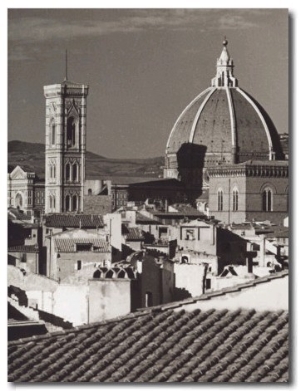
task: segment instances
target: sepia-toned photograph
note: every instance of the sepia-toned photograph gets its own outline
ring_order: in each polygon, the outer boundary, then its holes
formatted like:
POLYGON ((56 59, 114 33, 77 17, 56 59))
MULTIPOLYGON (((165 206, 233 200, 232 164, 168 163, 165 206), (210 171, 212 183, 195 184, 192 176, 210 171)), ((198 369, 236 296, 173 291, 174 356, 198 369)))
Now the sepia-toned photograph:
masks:
POLYGON ((8 235, 7 296, 8 382, 17 383, 245 383, 286 383, 291 381, 289 333, 289 9, 204 9, 199 8, 135 9, 56 9, 12 8, 7 10, 8 35, 7 213, 8 235))

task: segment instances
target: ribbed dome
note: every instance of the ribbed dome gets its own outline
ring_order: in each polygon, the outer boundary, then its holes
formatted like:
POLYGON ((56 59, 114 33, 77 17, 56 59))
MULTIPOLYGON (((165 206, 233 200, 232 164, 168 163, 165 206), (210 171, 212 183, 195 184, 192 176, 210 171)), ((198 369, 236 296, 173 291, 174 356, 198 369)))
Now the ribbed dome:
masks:
POLYGON ((240 163, 251 159, 262 160, 268 160, 281 158, 281 149, 278 134, 270 118, 261 106, 248 94, 238 87, 238 81, 233 75, 233 62, 227 50, 227 42, 226 39, 223 43, 223 49, 220 57, 217 61, 217 75, 212 81, 211 86, 200 94, 186 107, 177 120, 169 136, 166 149, 166 169, 165 176, 170 177, 178 176, 176 172, 178 168, 178 155, 182 148, 192 144, 194 153, 200 145, 204 154, 203 163, 205 167, 209 165, 227 163, 240 163))

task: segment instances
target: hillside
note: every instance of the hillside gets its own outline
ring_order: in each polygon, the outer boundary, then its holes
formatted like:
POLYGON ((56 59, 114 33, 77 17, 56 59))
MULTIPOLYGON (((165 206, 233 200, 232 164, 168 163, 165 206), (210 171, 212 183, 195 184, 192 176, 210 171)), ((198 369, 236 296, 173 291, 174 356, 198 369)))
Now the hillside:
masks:
MULTIPOLYGON (((164 163, 164 158, 162 157, 143 159, 118 159, 106 158, 91 152, 86 152, 86 178, 97 177, 135 177, 156 178, 162 175, 162 167, 164 163)), ((19 165, 26 170, 36 172, 38 176, 42 178, 44 177, 45 158, 45 148, 44 144, 38 143, 32 143, 15 140, 8 142, 8 170, 10 171, 17 165, 19 165)))

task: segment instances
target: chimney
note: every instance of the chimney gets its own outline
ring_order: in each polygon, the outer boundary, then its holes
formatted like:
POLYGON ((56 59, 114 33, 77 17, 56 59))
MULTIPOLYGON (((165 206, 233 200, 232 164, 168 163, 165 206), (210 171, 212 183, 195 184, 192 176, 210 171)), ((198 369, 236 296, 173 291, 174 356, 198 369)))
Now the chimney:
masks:
POLYGON ((246 251, 246 259, 247 269, 248 273, 253 273, 253 257, 254 259, 257 255, 257 252, 255 251, 246 251))

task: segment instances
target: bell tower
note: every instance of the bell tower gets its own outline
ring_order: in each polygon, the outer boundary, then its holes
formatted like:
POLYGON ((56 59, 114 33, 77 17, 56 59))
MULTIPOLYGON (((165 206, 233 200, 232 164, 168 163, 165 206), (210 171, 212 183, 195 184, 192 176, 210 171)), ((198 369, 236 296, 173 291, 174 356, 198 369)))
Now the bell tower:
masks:
POLYGON ((74 213, 83 211, 83 189, 85 177, 86 130, 86 111, 87 105, 88 85, 76 83, 68 81, 67 76, 62 83, 52 85, 44 86, 44 94, 46 101, 45 161, 45 213, 62 213, 67 212, 74 213))

